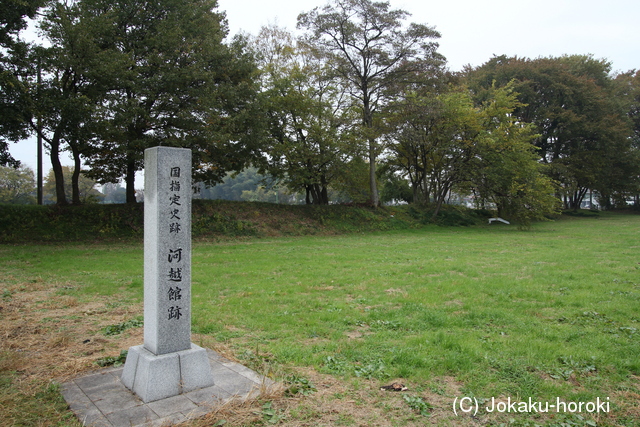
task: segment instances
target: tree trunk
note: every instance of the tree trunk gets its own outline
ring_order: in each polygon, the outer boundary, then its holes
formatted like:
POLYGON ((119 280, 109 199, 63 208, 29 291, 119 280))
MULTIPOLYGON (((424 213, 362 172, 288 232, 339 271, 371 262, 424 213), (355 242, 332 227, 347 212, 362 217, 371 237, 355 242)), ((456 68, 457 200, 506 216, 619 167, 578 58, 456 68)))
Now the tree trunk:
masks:
POLYGON ((321 195, 321 204, 326 205, 330 204, 329 203, 328 195, 328 191, 326 186, 322 186, 321 195))
MULTIPOLYGON (((370 168, 369 172, 370 196, 370 202, 375 207, 379 207, 379 197, 377 188, 376 173, 376 142, 374 137, 370 134, 368 138, 369 152, 368 154, 369 158, 369 164, 370 168)), ((363 104, 363 125, 367 132, 372 133, 373 131, 373 114, 368 93, 368 86, 366 81, 363 81, 361 89, 364 95, 363 104)))
POLYGON ((419 203, 420 198, 419 194, 420 194, 419 188, 418 188, 417 184, 412 182, 411 188, 412 190, 413 202, 415 203, 419 203))
POLYGON ((74 170, 72 176, 72 204, 79 205, 82 203, 80 197, 79 180, 81 169, 81 163, 80 154, 76 148, 75 149, 75 144, 70 144, 74 160, 74 170))
POLYGON ((581 203, 583 199, 586 194, 587 190, 586 188, 579 188, 572 194, 569 201, 570 201, 570 208, 574 210, 576 212, 579 210, 581 203))
POLYGON ((442 197, 438 197, 436 201, 436 204, 435 209, 433 215, 432 213, 431 221, 435 221, 436 220, 442 205, 444 201, 442 197))
POLYGON ((50 158, 55 179, 56 197, 56 205, 67 205, 68 203, 65 192, 64 183, 64 177, 62 165, 59 158, 60 140, 59 132, 56 131, 51 141, 49 141, 50 149, 50 158))
POLYGON ((306 204, 321 205, 328 205, 328 191, 326 185, 316 184, 306 185, 306 204))
POLYGON ((135 190, 135 173, 136 171, 135 162, 133 159, 129 159, 127 165, 127 169, 125 178, 126 188, 126 203, 136 203, 135 190))
POLYGON ((326 176, 323 173, 320 178, 321 180, 321 189, 320 194, 321 200, 321 204, 326 205, 330 204, 329 203, 328 193, 326 176))
POLYGON ((376 153, 375 140, 371 139, 369 141, 369 160, 370 172, 369 176, 370 184, 371 200, 371 204, 375 207, 379 207, 379 197, 377 188, 376 169, 376 153))
POLYGON ((315 205, 319 204, 318 202, 318 198, 317 189, 315 184, 312 184, 307 187, 308 189, 309 194, 310 192, 311 198, 310 203, 315 205))
MULTIPOLYGON (((424 206, 429 206, 431 202, 431 186, 426 181, 424 178, 422 186, 422 191, 421 198, 422 196, 422 201, 421 201, 424 206)), ((425 177, 426 178, 426 174, 425 177)))

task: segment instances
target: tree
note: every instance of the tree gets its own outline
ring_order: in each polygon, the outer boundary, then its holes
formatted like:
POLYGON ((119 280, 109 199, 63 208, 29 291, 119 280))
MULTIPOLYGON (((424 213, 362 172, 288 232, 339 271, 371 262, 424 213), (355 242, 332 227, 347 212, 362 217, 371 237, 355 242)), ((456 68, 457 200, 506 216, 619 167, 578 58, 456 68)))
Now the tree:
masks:
POLYGON ((39 63, 38 73, 42 73, 42 77, 32 92, 37 118, 32 119, 31 126, 48 145, 52 169, 55 179, 56 203, 60 205, 67 204, 69 199, 75 204, 81 204, 80 187, 81 154, 86 153, 88 140, 92 138, 93 116, 96 106, 97 84, 90 71, 100 61, 105 60, 99 56, 99 48, 92 44, 89 36, 91 29, 83 25, 79 18, 79 5, 75 3, 69 4, 58 2, 52 2, 47 9, 40 24, 43 34, 52 46, 46 48, 40 47, 32 51, 33 62, 39 63), (60 152, 67 149, 71 151, 74 163, 70 195, 65 189, 64 170, 59 158, 60 152))
POLYGON ((634 146, 639 149, 640 145, 640 71, 633 70, 619 75, 616 80, 618 92, 617 93, 620 98, 622 98, 627 114, 631 121, 633 130, 633 134, 632 138, 634 146))
POLYGON ((260 135, 259 129, 253 129, 255 86, 252 79, 256 67, 245 49, 246 43, 239 37, 229 44, 223 43, 227 30, 223 14, 215 11, 216 0, 163 0, 151 3, 140 0, 84 0, 79 3, 79 22, 91 30, 89 40, 98 47, 101 61, 92 63, 90 73, 101 89, 94 118, 97 125, 88 153, 89 174, 100 182, 115 182, 124 176, 128 202, 135 202, 135 173, 142 168, 144 149, 157 145, 187 147, 193 150, 194 179, 211 184, 223 179, 227 170, 240 170, 247 166, 260 135))
POLYGON ((238 201, 243 200, 242 196, 245 191, 251 192, 274 181, 272 177, 260 174, 256 167, 250 167, 240 172, 232 173, 228 173, 222 182, 210 187, 203 188, 200 192, 201 199, 216 199, 238 201))
POLYGON ((438 94, 428 90, 421 92, 413 90, 403 94, 403 98, 395 103, 395 114, 390 121, 396 128, 392 133, 389 147, 392 155, 388 160, 388 167, 409 178, 413 191, 414 201, 432 206, 434 220, 444 203, 449 199, 452 193, 473 194, 478 205, 492 204, 497 208, 498 214, 527 226, 530 222, 555 212, 557 201, 553 196, 554 188, 549 178, 544 175, 532 142, 534 138, 533 125, 519 122, 512 112, 520 105, 512 88, 510 84, 504 88, 493 88, 485 94, 487 99, 480 105, 475 106, 470 91, 464 86, 452 86, 448 90, 440 89, 438 94))
POLYGON ((626 73, 619 74, 614 80, 616 97, 622 105, 621 108, 626 112, 631 128, 631 135, 629 139, 630 149, 624 151, 625 156, 616 156, 614 172, 608 176, 607 182, 599 189, 601 202, 605 206, 619 205, 626 208, 628 198, 633 198, 636 207, 640 206, 640 71, 633 70, 626 73), (614 189, 613 191, 606 191, 607 188, 614 189))
POLYGON ((560 202, 554 195, 555 190, 552 180, 543 173, 544 167, 538 160, 537 148, 533 145, 535 128, 532 124, 519 122, 513 114, 515 109, 522 106, 517 100, 517 95, 510 84, 503 88, 493 88, 479 110, 479 115, 482 125, 482 130, 477 139, 477 151, 470 165, 468 179, 461 187, 469 189, 476 197, 476 203, 481 205, 488 201, 496 206, 498 216, 517 222, 524 227, 528 227, 533 220, 542 220, 548 216, 558 213, 560 202))
POLYGON ((477 103, 483 102, 494 84, 499 87, 504 86, 513 80, 520 104, 513 113, 519 120, 536 125, 537 136, 535 142, 541 160, 549 165, 549 174, 561 184, 559 190, 567 208, 578 209, 583 198, 589 189, 606 190, 608 177, 617 174, 617 160, 629 155, 630 145, 628 122, 616 99, 608 62, 594 59, 590 56, 573 55, 556 58, 539 58, 535 60, 502 57, 496 57, 477 69, 467 71, 469 85, 473 89, 477 103))
POLYGON ((391 121, 397 129, 391 134, 392 142, 390 146, 393 156, 389 162, 409 178, 413 192, 414 203, 434 204, 433 218, 437 216, 441 207, 454 187, 468 178, 469 164, 477 154, 476 142, 481 130, 478 114, 467 91, 463 88, 438 94, 410 92, 405 94, 404 99, 396 103, 395 116, 391 121))
POLYGON ((398 173, 388 164, 384 164, 378 171, 379 179, 382 184, 380 192, 380 200, 382 204, 396 203, 398 202, 413 203, 414 199, 414 195, 411 187, 409 183, 402 175, 398 173))
POLYGON ((349 92, 355 105, 360 108, 362 132, 366 141, 369 172, 370 202, 376 207, 379 203, 376 179, 376 163, 382 147, 379 141, 380 132, 378 113, 390 95, 387 90, 402 81, 410 80, 415 73, 440 66, 445 58, 436 53, 437 43, 430 41, 440 37, 439 33, 426 25, 412 23, 404 27, 403 22, 409 15, 407 11, 390 9, 390 2, 373 2, 369 0, 336 0, 321 9, 317 8, 298 16, 298 27, 307 30, 306 42, 318 52, 335 72, 335 76, 349 92))
POLYGON ((35 204, 35 199, 34 195, 35 191, 34 171, 27 167, 21 167, 17 168, 0 166, 0 203, 15 204, 35 204))
POLYGON ((0 45, 4 47, 10 46, 16 43, 15 37, 19 32, 27 27, 26 18, 34 19, 37 12, 40 7, 44 5, 45 0, 0 0, 0 7, 3 12, 0 16, 0 45))
POLYGON ((108 183, 104 184, 102 189, 104 196, 103 203, 114 204, 119 204, 126 203, 126 190, 120 184, 108 183))
POLYGON ((0 166, 8 166, 19 167, 19 162, 10 155, 8 141, 16 141, 26 138, 29 133, 29 120, 32 114, 28 94, 29 83, 25 81, 24 76, 30 74, 30 64, 26 61, 28 45, 18 39, 19 32, 26 28, 27 24, 26 18, 34 18, 39 8, 44 4, 44 0, 0 0, 0 50, 0 166))
MULTIPOLYGON (((79 201, 81 204, 90 203, 96 203, 102 200, 104 196, 101 192, 96 189, 96 182, 85 175, 87 174, 82 171, 81 170, 79 182, 79 201)), ((43 188, 45 200, 48 200, 51 204, 57 197, 57 188, 58 184, 57 177, 52 168, 45 179, 45 182, 43 188)), ((71 197, 72 187, 71 182, 71 178, 74 174, 74 168, 67 166, 62 166, 63 171, 63 175, 65 178, 63 185, 69 199, 71 197)))
POLYGON ((286 187, 277 185, 267 186, 260 185, 253 190, 243 190, 240 200, 254 202, 262 202, 284 204, 298 204, 303 202, 298 199, 302 196, 298 193, 291 193, 286 187))
POLYGON ((351 129, 352 111, 345 103, 344 93, 334 87, 326 77, 328 73, 325 66, 308 49, 295 43, 291 34, 281 29, 272 27, 262 29, 255 42, 260 58, 263 89, 261 96, 269 129, 262 148, 263 155, 260 163, 262 171, 276 178, 294 192, 306 192, 306 204, 329 204, 329 187, 349 156, 353 146, 351 129))

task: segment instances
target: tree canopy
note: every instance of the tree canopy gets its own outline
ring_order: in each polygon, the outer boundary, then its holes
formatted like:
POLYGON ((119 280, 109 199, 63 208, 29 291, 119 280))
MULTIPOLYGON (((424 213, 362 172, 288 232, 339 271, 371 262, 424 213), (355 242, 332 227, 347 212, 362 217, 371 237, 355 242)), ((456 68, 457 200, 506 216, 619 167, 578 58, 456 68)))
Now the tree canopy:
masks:
POLYGON ((5 166, 0 166, 0 203, 13 204, 34 204, 36 200, 35 195, 35 183, 34 172, 29 168, 24 166, 16 168, 5 166))
POLYGON ((433 41, 441 36, 435 29, 426 25, 413 23, 405 26, 404 21, 411 15, 403 10, 391 9, 389 2, 373 2, 369 0, 346 0, 332 2, 321 8, 317 8, 298 16, 298 27, 308 31, 304 41, 323 57, 335 74, 335 78, 350 94, 354 103, 360 111, 363 138, 366 142, 369 165, 370 201, 375 207, 379 203, 376 176, 376 162, 382 151, 379 141, 381 129, 377 124, 380 120, 377 114, 393 94, 392 89, 410 82, 415 74, 443 64, 444 59, 437 51, 438 44, 433 41))
POLYGON ((24 80, 25 75, 32 73, 35 67, 26 60, 28 45, 18 38, 19 33, 27 27, 27 18, 34 19, 39 8, 46 2, 43 0, 0 0, 0 51, 0 166, 6 166, 19 167, 19 162, 11 156, 8 145, 10 141, 16 141, 26 138, 29 132, 29 121, 32 114, 31 106, 27 95, 28 85, 24 80))
MULTIPOLYGON (((221 180, 228 170, 239 170, 247 166, 257 143, 258 130, 254 126, 256 115, 255 64, 242 37, 226 43, 227 29, 223 13, 217 12, 215 0, 194 0, 190 1, 164 0, 158 2, 83 0, 75 3, 51 2, 40 24, 51 47, 34 50, 33 59, 43 64, 43 82, 31 91, 44 125, 41 132, 50 150, 52 163, 59 183, 64 180, 58 159, 59 151, 67 149, 72 152, 79 171, 82 158, 88 167, 87 174, 102 183, 125 180, 128 203, 135 201, 135 173, 142 168, 144 150, 155 145, 190 147, 194 154, 194 178, 211 185, 221 180)), ((58 185, 58 203, 67 203, 62 186, 58 185)))
POLYGON ((296 43, 291 34, 281 29, 272 27, 263 29, 256 39, 262 73, 262 96, 264 112, 267 123, 267 130, 261 148, 262 156, 257 162, 263 170, 284 183, 293 191, 305 192, 307 203, 328 204, 328 188, 340 178, 341 171, 357 149, 354 143, 353 124, 354 114, 341 87, 335 87, 327 76, 330 72, 325 64, 304 44, 296 43))
POLYGON ((0 165, 19 166, 7 151, 7 143, 38 132, 48 148, 54 176, 49 182, 59 204, 84 202, 81 181, 86 177, 102 184, 125 182, 125 189, 112 188, 113 200, 135 201, 134 175, 142 169, 144 149, 159 145, 191 148, 193 155, 193 176, 203 195, 281 201, 285 198, 320 204, 341 201, 379 205, 378 184, 385 200, 402 200, 428 207, 435 218, 444 203, 456 199, 497 210, 499 214, 525 225, 557 211, 560 199, 566 208, 578 209, 587 192, 596 193, 603 207, 623 206, 640 192, 640 74, 634 70, 613 76, 609 62, 585 54, 533 59, 497 55, 481 66, 454 73, 447 71, 445 58, 437 52, 440 34, 431 26, 409 22, 409 12, 392 8, 388 1, 335 0, 298 16, 299 36, 278 27, 265 27, 255 38, 242 35, 229 39, 225 13, 217 10, 216 0, 160 0, 152 4, 138 0, 86 0, 50 2, 1 0, 12 9, 2 17, 0 36, 0 165), (47 46, 29 46, 18 38, 28 18, 36 17, 47 46), (72 153, 74 168, 64 168, 58 156, 65 151, 72 153), (210 189, 225 180, 229 188, 210 189))
POLYGON ((101 47, 101 56, 106 55, 107 60, 94 70, 101 97, 95 114, 100 124, 88 150, 88 164, 91 168, 90 174, 102 182, 112 181, 124 175, 127 186, 127 201, 133 201, 135 172, 142 168, 143 150, 157 144, 192 148, 194 154, 195 178, 212 184, 220 180, 229 168, 236 169, 246 166, 246 156, 254 142, 249 127, 251 111, 253 64, 245 52, 242 39, 228 45, 223 43, 227 33, 224 15, 215 11, 216 0, 164 0, 157 2, 85 0, 79 4, 81 17, 93 31, 91 35, 94 44, 101 47))
MULTIPOLYGON (((594 59, 590 56, 573 55, 554 58, 541 58, 533 60, 520 58, 496 57, 477 69, 468 71, 468 80, 478 102, 482 102, 494 85, 503 86, 513 81, 521 105, 514 110, 514 115, 523 121, 534 125, 537 135, 534 143, 539 149, 540 160, 549 165, 548 173, 561 184, 559 195, 564 199, 566 208, 577 209, 588 190, 593 189, 605 194, 614 183, 607 179, 621 173, 619 160, 638 151, 631 144, 629 122, 624 108, 615 95, 615 82, 610 76, 610 65, 607 61, 594 59)), ((630 171, 622 174, 629 176, 630 171)))

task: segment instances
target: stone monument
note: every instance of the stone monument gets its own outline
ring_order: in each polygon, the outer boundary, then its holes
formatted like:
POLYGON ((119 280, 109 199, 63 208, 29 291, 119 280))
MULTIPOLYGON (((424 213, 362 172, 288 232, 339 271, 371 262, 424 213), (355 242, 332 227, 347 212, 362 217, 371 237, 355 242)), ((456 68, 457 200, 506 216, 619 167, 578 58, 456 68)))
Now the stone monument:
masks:
POLYGON ((144 344, 130 347, 122 375, 123 384, 140 397, 145 403, 173 396, 197 389, 212 386, 214 382, 207 351, 191 342, 191 205, 192 193, 191 170, 191 150, 171 147, 155 147, 145 150, 144 219, 144 344))

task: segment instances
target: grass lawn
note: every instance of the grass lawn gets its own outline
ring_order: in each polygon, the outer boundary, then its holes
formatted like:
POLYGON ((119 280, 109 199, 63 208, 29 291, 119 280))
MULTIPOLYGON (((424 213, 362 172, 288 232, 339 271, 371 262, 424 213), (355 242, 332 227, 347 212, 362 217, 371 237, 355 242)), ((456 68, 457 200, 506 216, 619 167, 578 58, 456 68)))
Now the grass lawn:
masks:
MULTIPOLYGON (((638 426, 640 415, 640 215, 603 214, 592 218, 568 218, 534 225, 530 231, 518 231, 515 226, 439 227, 379 233, 194 243, 192 264, 193 322, 194 342, 216 349, 284 383, 293 391, 243 408, 232 408, 190 425, 212 425, 223 420, 229 425, 461 425, 638 426), (492 405, 530 400, 535 402, 570 405, 566 411, 511 413, 488 412, 492 405), (454 401, 463 397, 477 399, 480 409, 476 416, 454 412, 454 401), (606 402, 608 411, 572 413, 571 403, 606 402), (398 393, 380 390, 381 386, 399 381, 409 389, 398 393)), ((96 367, 94 363, 142 341, 141 329, 131 320, 142 314, 142 244, 92 245, 0 245, 2 279, 0 283, 0 385, 0 417, 11 425, 31 425, 23 413, 38 410, 36 418, 50 420, 41 425, 76 425, 55 394, 55 382, 96 367), (116 335, 104 332, 109 326, 135 325, 116 335)))

